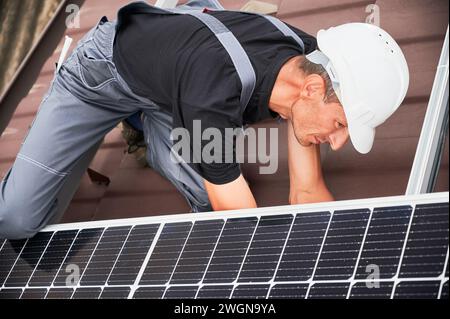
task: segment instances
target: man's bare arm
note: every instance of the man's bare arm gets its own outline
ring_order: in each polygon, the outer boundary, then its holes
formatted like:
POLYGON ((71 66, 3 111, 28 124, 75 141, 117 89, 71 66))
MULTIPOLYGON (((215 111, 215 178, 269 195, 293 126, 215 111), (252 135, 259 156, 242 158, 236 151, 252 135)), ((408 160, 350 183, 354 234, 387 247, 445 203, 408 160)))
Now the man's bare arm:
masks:
POLYGON ((241 174, 235 181, 226 184, 220 185, 213 184, 204 179, 204 182, 208 196, 213 208, 215 211, 224 210, 228 210, 250 208, 257 208, 256 202, 252 193, 247 183, 241 174))
POLYGON ((306 147, 299 144, 296 138, 290 121, 288 121, 288 158, 290 182, 290 189, 289 200, 290 204, 310 203, 314 202, 333 201, 334 199, 327 187, 323 178, 320 155, 320 145, 313 145, 306 147))

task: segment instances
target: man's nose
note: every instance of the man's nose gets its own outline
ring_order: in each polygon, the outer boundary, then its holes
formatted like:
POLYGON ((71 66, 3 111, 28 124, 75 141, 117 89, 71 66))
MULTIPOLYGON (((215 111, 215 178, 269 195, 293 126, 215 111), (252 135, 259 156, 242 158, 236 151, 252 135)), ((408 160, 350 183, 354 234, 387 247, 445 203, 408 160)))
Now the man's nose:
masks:
POLYGON ((349 137, 348 128, 343 128, 338 131, 333 133, 329 135, 328 139, 331 147, 334 151, 336 151, 343 147, 348 140, 349 137))

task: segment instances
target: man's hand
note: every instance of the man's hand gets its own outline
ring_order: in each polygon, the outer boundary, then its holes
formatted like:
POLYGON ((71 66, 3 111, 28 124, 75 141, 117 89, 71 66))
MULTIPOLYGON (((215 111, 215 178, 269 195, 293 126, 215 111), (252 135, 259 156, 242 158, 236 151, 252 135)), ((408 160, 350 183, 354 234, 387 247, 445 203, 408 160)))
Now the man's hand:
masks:
POLYGON ((292 123, 288 120, 288 158, 290 182, 290 191, 289 200, 290 204, 311 203, 316 202, 333 201, 334 199, 327 187, 323 178, 321 165, 320 152, 320 145, 313 145, 306 147, 299 144, 296 138, 293 130, 292 123))
POLYGON ((226 184, 220 185, 213 184, 204 179, 205 187, 210 201, 212 206, 215 211, 223 210, 227 210, 251 208, 257 208, 256 202, 252 193, 247 183, 241 174, 235 181, 226 184))

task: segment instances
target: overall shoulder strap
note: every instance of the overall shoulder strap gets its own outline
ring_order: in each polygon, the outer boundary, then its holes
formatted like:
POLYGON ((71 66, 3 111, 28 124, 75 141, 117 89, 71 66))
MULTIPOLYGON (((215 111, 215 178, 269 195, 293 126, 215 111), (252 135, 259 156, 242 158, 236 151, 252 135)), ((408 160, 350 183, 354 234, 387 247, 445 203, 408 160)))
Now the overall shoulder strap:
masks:
POLYGON ((240 79, 242 85, 242 89, 240 99, 241 104, 244 110, 245 109, 250 100, 256 85, 256 75, 248 56, 242 46, 230 30, 220 21, 211 15, 197 11, 187 11, 182 13, 190 15, 198 19, 202 22, 212 31, 228 53, 234 65, 240 79))
POLYGON ((304 50, 304 43, 300 37, 290 28, 283 22, 280 20, 272 16, 266 15, 258 14, 256 14, 265 18, 272 23, 275 27, 279 29, 279 31, 283 33, 285 36, 289 36, 293 38, 299 45, 302 49, 303 52, 304 50))
POLYGON ((176 6, 175 8, 185 10, 202 10, 205 8, 209 8, 219 10, 224 10, 226 9, 222 6, 218 0, 189 0, 184 4, 176 6))

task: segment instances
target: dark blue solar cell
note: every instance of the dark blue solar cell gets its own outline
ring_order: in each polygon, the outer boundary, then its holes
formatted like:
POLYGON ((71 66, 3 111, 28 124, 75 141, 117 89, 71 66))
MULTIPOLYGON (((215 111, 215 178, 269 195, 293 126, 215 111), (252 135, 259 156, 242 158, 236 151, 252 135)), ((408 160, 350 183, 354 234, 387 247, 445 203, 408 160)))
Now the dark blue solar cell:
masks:
POLYGON ((23 299, 45 299, 45 297, 47 293, 47 289, 41 289, 43 288, 38 289, 38 288, 33 289, 29 288, 31 289, 25 289, 23 293, 20 298, 23 299))
POLYGON ((130 291, 130 287, 105 287, 102 292, 100 296, 100 299, 127 299, 129 295, 130 291))
POLYGON ((211 258, 215 246, 224 224, 223 220, 209 220, 207 221, 197 221, 194 225, 177 264, 174 272, 170 281, 171 284, 194 284, 199 283, 202 279, 207 266, 211 258))
POLYGON ((1 290, 0 291, 0 299, 19 299, 22 293, 22 290, 20 289, 3 289, 1 290))
POLYGON ((197 286, 170 286, 166 291, 163 297, 165 299, 194 299, 197 293, 197 291, 199 287, 197 286))
POLYGON ((232 299, 265 299, 267 296, 270 286, 269 284, 255 285, 242 284, 237 286, 236 287, 232 294, 232 299))
POLYGON ((139 288, 134 292, 133 299, 161 299, 163 296, 166 289, 166 287, 162 286, 158 287, 141 287, 139 288))
POLYGON ((269 281, 275 275, 275 271, 280 259, 280 255, 282 251, 286 241, 293 219, 293 215, 279 215, 275 216, 265 216, 261 217, 240 273, 239 275, 238 282, 260 282, 269 281))
POLYGON ((141 225, 133 227, 119 256, 108 280, 108 285, 130 285, 134 283, 144 260, 152 243, 160 224, 151 224, 149 225, 141 225))
POLYGON ((72 299, 98 299, 101 293, 101 288, 94 287, 90 288, 86 287, 81 287, 83 288, 77 288, 72 296, 72 299))
POLYGON ((166 284, 170 279, 174 269, 191 230, 192 226, 192 222, 184 222, 182 223, 175 223, 165 224, 154 249, 139 284, 142 285, 151 285, 166 284))
POLYGON ((6 280, 5 285, 7 287, 21 287, 25 286, 28 282, 33 272, 41 257, 49 242, 49 241, 53 234, 52 232, 43 232, 36 235, 36 236, 28 240, 24 247, 22 252, 16 262, 11 272, 6 280))
POLYGON ((319 212, 315 213, 307 213, 297 214, 284 251, 276 276, 275 281, 304 281, 309 279, 312 275, 324 237, 331 215, 329 212, 319 212))
POLYGON ((53 283, 54 286, 73 286, 77 285, 90 258, 103 232, 104 228, 94 228, 92 229, 85 229, 80 231, 74 241, 53 283))
POLYGON ((348 293, 349 287, 349 283, 316 283, 311 286, 309 293, 307 297, 309 299, 346 299, 348 293))
POLYGON ((447 255, 449 239, 449 207, 447 202, 440 204, 435 204, 417 205, 413 215, 412 223, 408 237, 400 271, 399 278, 418 277, 436 277, 440 275, 444 272, 446 255, 447 255))
POLYGON ((399 263, 411 216, 412 210, 412 206, 399 206, 395 207, 378 208, 374 209, 367 234, 365 240, 356 275, 356 279, 364 279, 371 275, 374 269, 378 269, 378 278, 391 278, 396 275, 399 267, 399 263))
POLYGON ((25 244, 26 240, 12 240, 10 241, 8 240, 4 242, 0 251, 0 287, 3 285, 17 259, 25 244))
POLYGON ((447 259, 447 261, 445 273, 445 277, 447 277, 448 279, 449 275, 449 263, 447 259))
POLYGON ((226 299, 230 298, 231 293, 233 289, 233 285, 210 285, 206 286, 203 286, 199 291, 196 297, 196 299, 226 299))
POLYGON ((269 298, 278 299, 305 299, 308 290, 309 284, 305 283, 303 284, 277 284, 272 287, 270 291, 269 298))
POLYGON ((204 283, 232 283, 236 278, 240 269, 251 239, 258 221, 256 217, 250 218, 240 218, 228 219, 225 225, 203 280, 204 283))
POLYGON ((314 280, 341 280, 348 279, 353 275, 370 214, 369 209, 357 209, 355 210, 349 210, 335 211, 332 218, 326 237, 325 241, 314 276, 314 280))
POLYGON ((392 292, 394 284, 393 282, 381 282, 371 282, 367 283, 365 282, 361 282, 357 283, 352 286, 351 290, 350 299, 390 299, 392 292))
POLYGON ((395 288, 394 299, 437 299, 439 292, 441 281, 407 281, 405 282, 400 282, 395 288))
POLYGON ((69 249, 72 244, 77 232, 76 230, 72 230, 68 231, 60 231, 55 233, 48 246, 29 282, 29 286, 49 286, 53 281, 69 249))
POLYGON ((442 286, 442 290, 441 292, 440 299, 449 299, 449 285, 447 280, 442 286))
POLYGON ((72 296, 74 292, 74 289, 70 288, 51 288, 46 296, 46 299, 70 299, 72 296))
POLYGON ((130 227, 112 227, 106 229, 103 234, 82 276, 80 284, 84 286, 103 285, 105 284, 119 254, 130 231, 130 227))

